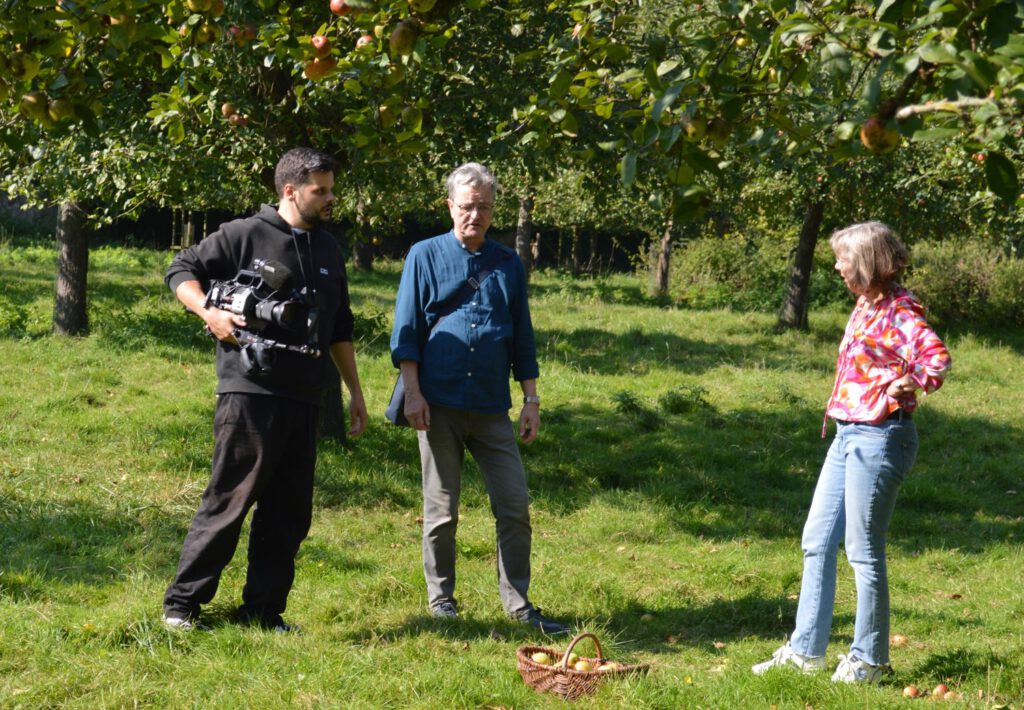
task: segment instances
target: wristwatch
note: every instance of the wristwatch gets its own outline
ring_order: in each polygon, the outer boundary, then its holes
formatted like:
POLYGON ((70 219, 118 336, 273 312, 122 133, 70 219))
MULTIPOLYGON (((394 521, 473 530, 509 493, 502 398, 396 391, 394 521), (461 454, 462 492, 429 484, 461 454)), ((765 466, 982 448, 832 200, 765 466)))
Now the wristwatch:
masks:
POLYGON ((540 397, 535 395, 527 395, 523 397, 523 405, 533 403, 539 406, 540 402, 540 397))

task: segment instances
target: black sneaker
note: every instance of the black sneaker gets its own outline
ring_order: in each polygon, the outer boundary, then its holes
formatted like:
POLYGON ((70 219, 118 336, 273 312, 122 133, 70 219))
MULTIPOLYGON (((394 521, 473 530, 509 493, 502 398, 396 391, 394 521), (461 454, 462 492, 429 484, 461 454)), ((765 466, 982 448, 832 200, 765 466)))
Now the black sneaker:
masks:
POLYGON ((297 625, 286 623, 280 615, 259 616, 240 610, 239 615, 240 621, 245 624, 276 633, 289 634, 301 634, 301 627, 297 625))
POLYGON ((567 635, 571 632, 568 625, 543 616, 539 608, 532 607, 512 615, 513 619, 523 624, 531 626, 549 635, 567 635))
POLYGON ((436 618, 447 619, 458 619, 458 611, 455 602, 444 600, 430 607, 430 615, 436 618))

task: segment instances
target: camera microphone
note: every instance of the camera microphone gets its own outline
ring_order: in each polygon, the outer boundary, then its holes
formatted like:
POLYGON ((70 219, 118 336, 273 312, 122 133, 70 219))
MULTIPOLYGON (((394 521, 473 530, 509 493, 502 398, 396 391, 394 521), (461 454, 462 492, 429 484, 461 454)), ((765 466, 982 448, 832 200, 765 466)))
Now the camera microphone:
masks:
POLYGON ((288 289, 292 286, 293 278, 292 272, 284 265, 280 262, 273 260, 262 260, 257 267, 260 277, 265 285, 274 291, 278 291, 288 289))

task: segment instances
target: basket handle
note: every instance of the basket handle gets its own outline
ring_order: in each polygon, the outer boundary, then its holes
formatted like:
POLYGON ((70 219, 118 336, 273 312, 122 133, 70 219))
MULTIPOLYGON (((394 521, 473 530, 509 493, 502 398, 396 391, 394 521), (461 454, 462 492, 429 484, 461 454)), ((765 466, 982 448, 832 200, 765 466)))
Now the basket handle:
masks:
POLYGON ((597 651, 597 658, 603 658, 604 656, 598 639, 594 634, 587 632, 582 632, 574 637, 570 642, 566 650, 563 654, 560 664, 563 670, 567 669, 567 662, 570 654, 577 643, 584 638, 590 637, 593 641, 597 651))

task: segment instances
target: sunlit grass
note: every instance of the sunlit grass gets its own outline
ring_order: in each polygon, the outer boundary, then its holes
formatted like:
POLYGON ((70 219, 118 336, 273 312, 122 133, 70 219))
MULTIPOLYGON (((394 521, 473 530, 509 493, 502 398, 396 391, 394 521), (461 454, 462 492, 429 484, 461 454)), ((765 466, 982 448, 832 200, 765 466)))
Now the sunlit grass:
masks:
MULTIPOLYGON (((893 652, 893 671, 879 688, 834 687, 827 676, 751 675, 748 667, 772 653, 792 627, 800 575, 799 533, 827 442, 819 437, 844 311, 813 312, 810 333, 775 335, 771 315, 667 309, 647 300, 644 282, 627 275, 574 280, 558 273, 540 273, 531 285, 541 364, 542 428, 540 441, 525 449, 534 510, 533 598, 545 611, 596 632, 610 657, 653 664, 649 677, 605 687, 577 708, 903 707, 902 687, 946 682, 962 691, 964 708, 1024 703, 1024 595, 1019 584, 1024 511, 1019 394, 1024 384, 1024 338, 1015 333, 945 332, 956 362, 953 376, 915 417, 923 437, 918 464, 902 490, 889 542, 894 628, 911 641, 893 652)), ((411 432, 386 425, 381 414, 395 375, 387 353, 387 332, 399 268, 387 263, 374 275, 352 274, 352 293, 363 329, 358 355, 374 426, 355 443, 322 442, 313 530, 301 551, 287 618, 304 626, 304 636, 281 637, 236 626, 230 619, 244 580, 243 544, 208 611, 213 633, 174 634, 160 624, 160 600, 209 470, 214 379, 211 345, 161 283, 169 254, 114 248, 93 251, 90 276, 90 336, 70 340, 49 337, 53 250, 7 244, 0 251, 0 358, 0 621, 0 707, 313 707, 398 708, 562 707, 524 686, 515 669, 515 647, 545 642, 504 620, 496 590, 493 523, 485 493, 471 463, 463 495, 458 591, 465 618, 445 624, 426 617, 420 555, 418 454, 411 432)), ((851 575, 843 560, 831 656, 845 651, 852 633, 854 599, 851 575)))

